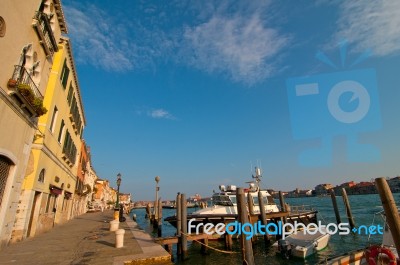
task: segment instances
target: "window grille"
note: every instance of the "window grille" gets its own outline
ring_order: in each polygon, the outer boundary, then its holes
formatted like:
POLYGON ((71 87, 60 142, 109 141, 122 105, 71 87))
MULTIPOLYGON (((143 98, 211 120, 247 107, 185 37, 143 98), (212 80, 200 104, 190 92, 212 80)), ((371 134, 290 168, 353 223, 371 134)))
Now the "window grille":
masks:
POLYGON ((7 182, 7 181, 9 174, 10 169, 13 164, 12 163, 8 158, 4 156, 0 156, 0 205, 1 207, 2 200, 7 182))

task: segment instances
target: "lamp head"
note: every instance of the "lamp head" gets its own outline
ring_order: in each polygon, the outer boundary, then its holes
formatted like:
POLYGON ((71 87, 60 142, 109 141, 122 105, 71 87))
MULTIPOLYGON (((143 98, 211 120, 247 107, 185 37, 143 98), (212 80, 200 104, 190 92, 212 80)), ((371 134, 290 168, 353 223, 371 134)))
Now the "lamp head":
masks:
POLYGON ((117 185, 119 186, 121 183, 121 175, 119 172, 117 175, 117 185))
POLYGON ((157 183, 160 181, 160 177, 158 176, 157 177, 156 175, 155 180, 157 183))

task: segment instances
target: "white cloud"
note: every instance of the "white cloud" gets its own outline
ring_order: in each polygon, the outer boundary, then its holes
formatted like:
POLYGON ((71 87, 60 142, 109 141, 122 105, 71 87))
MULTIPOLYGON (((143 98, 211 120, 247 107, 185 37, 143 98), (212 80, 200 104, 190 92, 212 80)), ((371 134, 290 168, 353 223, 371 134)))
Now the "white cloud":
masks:
POLYGON ((174 116, 167 111, 163 109, 155 109, 147 112, 148 116, 153 117, 151 118, 162 119, 173 119, 171 120, 177 119, 174 116))
POLYGON ((341 4, 341 15, 338 23, 339 29, 338 38, 345 38, 354 43, 358 51, 362 51, 371 48, 375 55, 383 56, 393 54, 400 53, 400 1, 396 0, 374 1, 359 1, 346 1, 341 4))
POLYGON ((273 57, 277 55, 288 42, 287 37, 279 35, 275 29, 265 27, 263 22, 258 15, 254 15, 250 18, 239 16, 230 18, 221 16, 214 16, 206 23, 191 28, 187 27, 184 33, 184 38, 191 50, 190 64, 202 70, 210 72, 218 72, 227 74, 232 80, 252 84, 272 75, 275 69, 273 57))
POLYGON ((135 48, 134 45, 129 48, 129 43, 123 41, 128 38, 121 32, 116 30, 117 26, 105 13, 94 6, 90 6, 90 8, 80 9, 86 11, 82 12, 77 8, 70 6, 65 6, 65 10, 69 29, 73 45, 76 49, 76 59, 79 63, 88 64, 110 71, 121 71, 133 69, 132 56, 132 52, 135 48))
POLYGON ((171 1, 164 5, 153 6, 145 3, 135 4, 126 3, 115 11, 111 10, 102 10, 94 5, 78 3, 64 6, 73 45, 75 49, 77 62, 81 64, 88 64, 110 71, 128 71, 149 68, 155 71, 158 63, 173 62, 205 71, 212 74, 221 74, 236 82, 254 84, 270 76, 275 72, 279 54, 288 43, 288 38, 272 27, 272 18, 274 14, 270 8, 269 1, 234 2, 226 1, 209 1, 205 4, 200 4, 196 1, 184 4, 179 1, 171 1), (131 19, 119 19, 127 16, 131 19))

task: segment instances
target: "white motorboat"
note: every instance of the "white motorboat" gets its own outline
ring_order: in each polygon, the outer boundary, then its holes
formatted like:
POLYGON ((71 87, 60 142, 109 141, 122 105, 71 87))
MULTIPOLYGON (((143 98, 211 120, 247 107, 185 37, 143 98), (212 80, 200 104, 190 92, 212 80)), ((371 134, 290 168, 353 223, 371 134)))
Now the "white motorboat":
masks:
POLYGON ((306 230, 296 232, 288 236, 284 239, 277 240, 273 245, 273 246, 284 258, 289 259, 291 256, 305 259, 306 258, 325 248, 328 244, 331 235, 327 233, 325 228, 321 228, 308 231, 306 230))
MULTIPOLYGON (((213 206, 206 208, 193 212, 193 215, 210 215, 233 214, 237 214, 237 210, 236 191, 237 187, 234 185, 220 185, 219 188, 220 191, 213 194, 212 199, 213 206)), ((249 194, 251 195, 253 207, 253 214, 260 214, 259 202, 258 197, 258 192, 261 191, 261 192, 266 213, 279 212, 279 209, 275 202, 273 198, 267 190, 262 190, 259 185, 261 176, 259 168, 256 168, 256 176, 252 176, 256 181, 248 182, 250 186, 246 189, 244 189, 246 200, 249 194)))

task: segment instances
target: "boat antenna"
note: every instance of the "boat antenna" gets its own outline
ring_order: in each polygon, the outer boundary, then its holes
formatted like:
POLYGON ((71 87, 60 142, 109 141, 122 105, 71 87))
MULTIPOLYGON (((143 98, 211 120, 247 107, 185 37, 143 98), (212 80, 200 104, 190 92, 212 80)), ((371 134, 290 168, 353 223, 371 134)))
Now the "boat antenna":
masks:
POLYGON ((261 174, 261 170, 260 168, 256 166, 255 169, 255 175, 256 176, 252 175, 252 178, 254 178, 257 186, 259 189, 259 183, 261 180, 262 175, 261 174))

